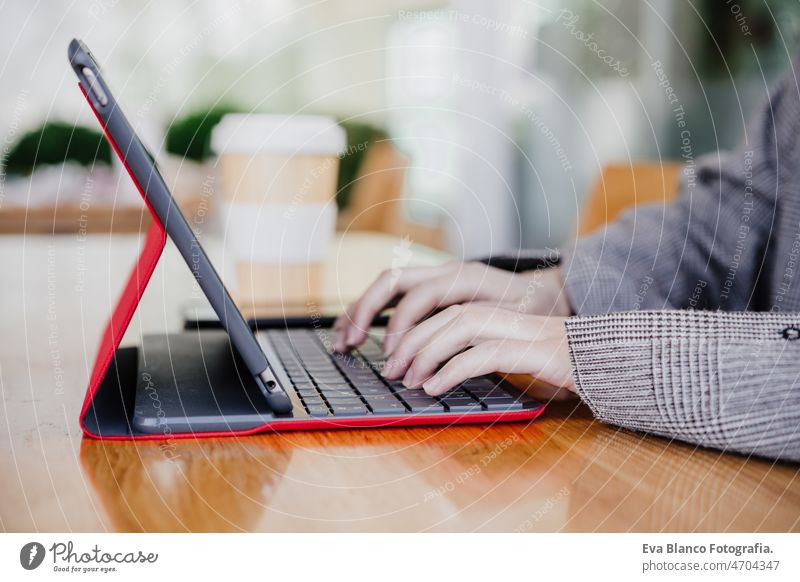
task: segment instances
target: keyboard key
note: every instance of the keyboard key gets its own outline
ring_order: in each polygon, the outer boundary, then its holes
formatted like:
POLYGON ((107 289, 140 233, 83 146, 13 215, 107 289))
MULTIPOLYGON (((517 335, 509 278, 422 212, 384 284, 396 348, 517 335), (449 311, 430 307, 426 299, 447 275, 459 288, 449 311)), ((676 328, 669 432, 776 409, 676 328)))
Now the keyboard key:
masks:
POLYGON ((304 371, 287 371, 287 374, 293 383, 297 384, 303 382, 310 382, 310 376, 304 371))
POLYGON ((337 371, 332 372, 318 373, 310 372, 313 378, 319 383, 347 383, 344 377, 337 371))
POLYGON ((508 392, 498 387, 486 390, 474 390, 470 389, 470 392, 479 400, 499 398, 510 398, 508 392))
POLYGON ((340 368, 344 369, 348 369, 353 367, 359 364, 359 360, 354 356, 350 354, 344 354, 338 353, 333 355, 332 359, 340 368))
POLYGON ((411 413, 441 413, 445 411, 442 404, 437 402, 433 403, 406 401, 406 403, 411 409, 411 413))
POLYGON ((324 417, 328 416, 329 412, 327 407, 323 405, 323 406, 316 405, 307 407, 308 414, 313 417, 324 417))
POLYGON ((373 413, 378 414, 401 414, 406 411, 406 407, 396 398, 390 394, 383 396, 366 396, 367 405, 371 408, 373 413))
POLYGON ((302 401, 307 407, 314 406, 325 406, 324 402, 320 396, 315 396, 311 397, 302 397, 302 401))
POLYGON ((345 380, 340 378, 339 380, 335 381, 324 381, 318 380, 317 383, 318 388, 323 391, 328 390, 352 390, 351 384, 345 380))
POLYGON ((402 400, 409 398, 416 398, 421 399, 424 398, 429 399, 433 398, 429 396, 421 389, 411 389, 404 387, 401 389, 394 389, 393 393, 402 400))
POLYGON ((375 376, 374 372, 368 371, 364 372, 360 371, 356 373, 346 372, 345 371, 345 375, 349 381, 356 385, 365 384, 371 384, 380 383, 381 381, 375 376))
POLYGON ((335 403, 337 404, 344 405, 350 404, 354 405, 358 404, 362 404, 362 400, 353 394, 345 395, 335 395, 333 396, 326 394, 325 397, 328 402, 331 406, 335 403))
POLYGON ((349 394, 325 394, 325 399, 331 404, 335 402, 344 403, 349 402, 356 403, 360 403, 361 399, 354 393, 349 394))
POLYGON ((354 388, 348 384, 342 384, 330 385, 322 384, 318 386, 320 391, 324 394, 331 393, 343 393, 354 394, 354 388))
POLYGON ((373 413, 377 415, 388 414, 403 414, 407 412, 406 408, 403 404, 396 400, 394 402, 388 401, 380 401, 374 404, 369 401, 367 401, 373 413))
POLYGON ((524 408, 523 403, 511 397, 505 398, 494 398, 485 400, 481 403, 490 411, 506 411, 521 410, 524 408))
POLYGON ((325 398, 329 400, 336 399, 359 399, 358 395, 355 391, 351 390, 326 390, 322 392, 322 393, 325 398))
POLYGON ((409 395, 402 398, 406 405, 408 405, 413 413, 422 412, 428 413, 433 412, 443 412, 444 408, 442 404, 434 398, 417 391, 419 393, 415 395, 409 395))
POLYGON ((368 386, 364 385, 359 385, 357 389, 359 393, 365 396, 374 395, 392 395, 392 394, 388 387, 381 383, 382 384, 368 386))
POLYGON ((457 413, 478 411, 482 409, 481 405, 471 398, 446 398, 442 400, 449 412, 457 412, 457 413))
POLYGON ((473 378, 466 381, 461 385, 469 390, 475 389, 490 388, 496 387, 498 384, 498 380, 488 377, 480 377, 476 378, 473 378))
POLYGON ((306 365, 306 369, 310 372, 315 375, 322 374, 331 374, 341 376, 337 369, 332 363, 328 362, 324 364, 306 365))
POLYGON ((329 382, 317 381, 318 389, 323 392, 328 391, 345 391, 352 392, 353 388, 351 384, 347 382, 342 379, 342 380, 335 382, 329 382))
POLYGON ((321 393, 312 388, 310 389, 304 389, 296 390, 297 394, 302 398, 310 398, 319 397, 321 393))
POLYGON ((373 378, 371 379, 353 383, 360 389, 379 389, 384 392, 390 392, 389 388, 381 381, 377 379, 373 378))
POLYGON ((472 396, 462 388, 456 388, 446 393, 443 397, 452 398, 466 398, 472 400, 474 400, 472 396))
POLYGON ((439 402, 435 397, 429 395, 421 390, 410 390, 403 394, 397 394, 403 400, 425 401, 428 402, 439 402))
POLYGON ((346 401, 342 401, 336 400, 331 403, 331 408, 335 416, 361 415, 365 415, 368 413, 367 409, 359 399, 358 404, 352 403, 342 403, 346 401))

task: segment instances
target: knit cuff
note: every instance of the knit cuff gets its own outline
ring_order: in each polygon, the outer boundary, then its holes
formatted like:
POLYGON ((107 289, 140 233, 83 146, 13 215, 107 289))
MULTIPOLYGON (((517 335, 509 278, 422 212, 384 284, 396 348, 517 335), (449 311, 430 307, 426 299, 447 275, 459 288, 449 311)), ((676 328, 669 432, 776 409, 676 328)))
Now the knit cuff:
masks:
POLYGON ((795 341, 800 335, 797 314, 687 311, 660 311, 656 312, 629 312, 566 319, 566 328, 577 391, 598 419, 628 428, 680 439, 700 445, 792 459, 800 446, 800 396, 794 388, 799 370, 800 342, 795 341))

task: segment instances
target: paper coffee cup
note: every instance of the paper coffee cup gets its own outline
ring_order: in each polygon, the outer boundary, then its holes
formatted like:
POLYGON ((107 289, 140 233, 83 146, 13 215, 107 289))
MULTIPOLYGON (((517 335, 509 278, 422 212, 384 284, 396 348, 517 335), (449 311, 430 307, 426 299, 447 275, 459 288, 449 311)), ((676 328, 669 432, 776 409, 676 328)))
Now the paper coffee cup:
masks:
POLYGON ((346 149, 345 131, 332 119, 322 116, 292 116, 249 114, 234 114, 225 116, 212 132, 212 146, 218 157, 224 200, 224 234, 226 250, 234 260, 237 278, 233 297, 246 312, 264 306, 286 305, 316 301, 320 299, 324 263, 334 235, 337 209, 335 199, 340 154, 346 149))

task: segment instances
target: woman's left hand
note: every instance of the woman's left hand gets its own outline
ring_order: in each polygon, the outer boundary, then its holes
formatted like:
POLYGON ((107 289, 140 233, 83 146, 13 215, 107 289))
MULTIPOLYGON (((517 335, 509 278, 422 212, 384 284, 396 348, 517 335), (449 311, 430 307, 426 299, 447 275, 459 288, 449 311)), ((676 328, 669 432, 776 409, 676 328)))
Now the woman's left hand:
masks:
POLYGON ((389 356, 383 375, 390 380, 403 379, 404 384, 410 388, 423 387, 428 394, 440 395, 470 378, 494 372, 533 375, 550 384, 575 392, 574 384, 563 317, 535 316, 497 307, 465 304, 453 306, 423 321, 405 335, 389 356))

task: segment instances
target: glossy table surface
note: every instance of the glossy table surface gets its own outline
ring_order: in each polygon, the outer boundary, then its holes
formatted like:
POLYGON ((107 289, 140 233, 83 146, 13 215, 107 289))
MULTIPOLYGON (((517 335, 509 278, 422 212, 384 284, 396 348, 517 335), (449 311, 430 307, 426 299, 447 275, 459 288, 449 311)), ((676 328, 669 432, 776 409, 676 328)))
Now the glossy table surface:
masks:
MULTIPOLYGON (((503 425, 281 433, 234 439, 177 441, 169 453, 158 443, 106 443, 82 438, 77 420, 99 335, 138 246, 138 236, 92 236, 85 240, 69 236, 0 236, 0 262, 6 271, 0 291, 0 389, 4 401, 0 418, 0 527, 6 531, 476 531, 800 531, 800 467, 717 452, 626 431, 594 421, 584 406, 574 402, 553 403, 535 422, 503 425)), ((341 301, 352 297, 397 256, 410 263, 434 263, 445 258, 435 252, 376 235, 352 235, 339 241, 329 263, 328 286, 341 301)), ((182 305, 198 293, 174 250, 168 249, 124 343, 136 342, 139 333, 180 329, 182 305)))

